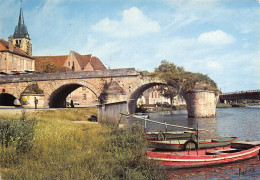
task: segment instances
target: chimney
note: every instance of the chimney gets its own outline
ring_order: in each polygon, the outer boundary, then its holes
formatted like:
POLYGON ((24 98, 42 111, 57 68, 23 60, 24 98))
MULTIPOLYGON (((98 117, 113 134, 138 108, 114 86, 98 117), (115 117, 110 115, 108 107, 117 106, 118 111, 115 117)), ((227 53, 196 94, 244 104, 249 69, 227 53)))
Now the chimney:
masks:
POLYGON ((9 36, 8 38, 9 42, 9 49, 12 53, 14 48, 13 45, 13 36, 9 36))

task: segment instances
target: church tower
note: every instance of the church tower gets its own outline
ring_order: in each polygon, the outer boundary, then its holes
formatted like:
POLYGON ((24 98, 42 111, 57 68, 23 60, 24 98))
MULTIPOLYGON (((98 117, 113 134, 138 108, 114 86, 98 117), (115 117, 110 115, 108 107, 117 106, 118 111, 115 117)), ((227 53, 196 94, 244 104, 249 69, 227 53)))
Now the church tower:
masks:
POLYGON ((21 49, 25 52, 30 56, 32 56, 32 44, 30 40, 29 34, 28 33, 27 28, 24 23, 24 19, 23 14, 22 7, 21 5, 19 18, 18 23, 18 24, 15 29, 13 36, 13 44, 21 49))

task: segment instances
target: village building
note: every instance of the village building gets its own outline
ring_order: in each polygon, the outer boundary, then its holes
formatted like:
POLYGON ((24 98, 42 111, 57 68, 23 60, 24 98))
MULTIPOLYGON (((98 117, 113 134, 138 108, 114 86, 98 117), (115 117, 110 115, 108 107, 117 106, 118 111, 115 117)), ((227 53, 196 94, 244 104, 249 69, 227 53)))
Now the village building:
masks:
MULTIPOLYGON (((139 98, 137 102, 138 106, 144 105, 147 106, 168 106, 171 104, 170 99, 163 96, 158 89, 158 87, 156 86, 151 88, 150 88, 143 92, 142 96, 139 98)), ((173 105, 177 105, 175 106, 181 105, 185 105, 186 103, 184 99, 181 95, 176 95, 173 99, 173 105)))
POLYGON ((24 23, 23 13, 21 7, 19 17, 18 24, 15 29, 14 34, 10 36, 9 37, 8 41, 6 41, 2 39, 0 39, 0 72, 3 73, 21 73, 29 71, 34 71, 35 69, 35 64, 34 60, 32 56, 32 44, 28 33, 27 28, 24 23))

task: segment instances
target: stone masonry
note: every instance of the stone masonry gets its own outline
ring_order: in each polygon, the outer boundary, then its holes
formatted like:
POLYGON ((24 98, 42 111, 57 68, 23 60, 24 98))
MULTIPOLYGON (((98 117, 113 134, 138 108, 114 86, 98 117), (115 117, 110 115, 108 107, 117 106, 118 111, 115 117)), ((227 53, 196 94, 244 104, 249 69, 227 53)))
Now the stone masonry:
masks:
POLYGON ((188 116, 192 118, 196 117, 197 118, 215 117, 216 116, 216 112, 217 96, 216 96, 214 91, 198 90, 185 94, 184 96, 187 106, 188 116))

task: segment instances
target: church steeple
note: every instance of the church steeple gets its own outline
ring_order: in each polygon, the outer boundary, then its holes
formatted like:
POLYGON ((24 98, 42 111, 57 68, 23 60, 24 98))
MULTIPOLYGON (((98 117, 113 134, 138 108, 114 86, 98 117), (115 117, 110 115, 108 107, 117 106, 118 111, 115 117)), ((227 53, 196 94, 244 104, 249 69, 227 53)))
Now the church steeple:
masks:
POLYGON ((32 56, 32 46, 27 28, 24 23, 24 20, 22 6, 22 2, 21 0, 21 5, 19 17, 18 21, 18 25, 15 28, 15 30, 13 36, 13 44, 21 49, 25 52, 30 56, 32 56))
POLYGON ((19 17, 18 24, 15 29, 13 36, 15 38, 25 38, 30 39, 29 36, 27 29, 27 28, 24 23, 24 19, 23 15, 22 6, 20 9, 20 13, 19 17))

